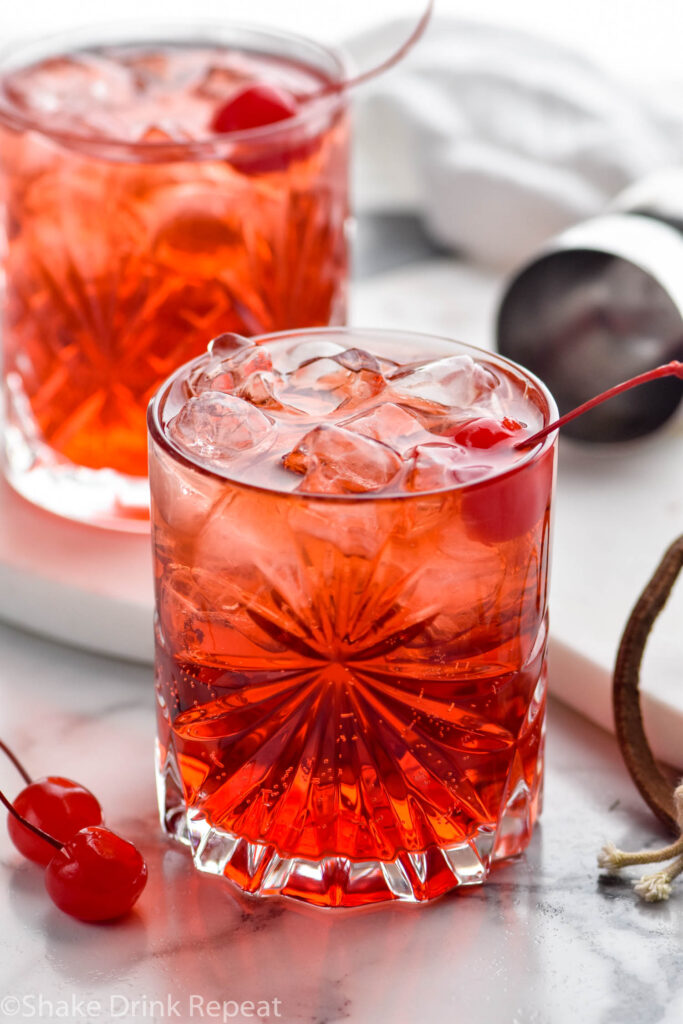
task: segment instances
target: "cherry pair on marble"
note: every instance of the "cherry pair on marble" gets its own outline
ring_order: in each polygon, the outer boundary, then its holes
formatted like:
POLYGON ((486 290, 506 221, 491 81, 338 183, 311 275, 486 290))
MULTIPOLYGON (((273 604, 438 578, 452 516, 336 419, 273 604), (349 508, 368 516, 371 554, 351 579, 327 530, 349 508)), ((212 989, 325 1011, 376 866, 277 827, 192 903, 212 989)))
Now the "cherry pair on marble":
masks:
POLYGON ((11 750, 0 740, 0 747, 13 763, 27 784, 12 803, 0 791, 0 800, 9 811, 8 830, 13 843, 23 856, 45 868, 45 883, 48 894, 58 908, 70 915, 84 921, 111 920, 128 914, 146 885, 147 869, 144 859, 135 846, 102 824, 102 810, 96 797, 87 789, 74 781, 54 775, 33 781, 11 750))

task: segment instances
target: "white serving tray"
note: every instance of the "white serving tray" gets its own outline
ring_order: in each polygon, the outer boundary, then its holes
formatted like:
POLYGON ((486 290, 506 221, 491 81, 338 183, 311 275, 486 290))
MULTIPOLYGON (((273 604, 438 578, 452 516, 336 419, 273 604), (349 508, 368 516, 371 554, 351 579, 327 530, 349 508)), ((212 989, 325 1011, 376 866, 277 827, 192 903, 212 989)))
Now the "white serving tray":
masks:
POLYGON ((0 477, 0 618, 18 626, 82 648, 138 661, 150 661, 152 656, 152 633, 151 622, 153 599, 150 539, 148 534, 121 533, 71 522, 38 509, 20 497, 0 477))

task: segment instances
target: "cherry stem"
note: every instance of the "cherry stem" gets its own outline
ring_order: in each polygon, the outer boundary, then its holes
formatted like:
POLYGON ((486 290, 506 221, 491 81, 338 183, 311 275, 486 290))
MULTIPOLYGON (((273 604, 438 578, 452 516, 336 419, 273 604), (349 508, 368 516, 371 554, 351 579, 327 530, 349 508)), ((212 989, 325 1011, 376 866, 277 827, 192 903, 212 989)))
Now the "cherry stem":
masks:
POLYGON ((551 433, 605 401, 633 388, 658 379, 673 376, 683 379, 683 362, 673 361, 636 376, 609 389, 582 404, 546 426, 528 438, 523 439, 514 445, 514 449, 522 449, 534 446, 551 433))
POLYGON ((9 759, 27 784, 30 785, 33 781, 31 777, 24 767, 22 763, 9 747, 0 739, 0 749, 9 759))
POLYGON ((6 808, 21 824, 40 838, 52 845, 57 850, 63 849, 63 844, 53 837, 28 821, 17 811, 0 789, 0 801, 6 808))
POLYGON ((312 101, 359 86, 392 68, 404 58, 422 37, 430 21, 434 6, 434 0, 428 0, 424 13, 409 36, 400 47, 381 63, 350 78, 327 83, 319 89, 297 97, 301 101, 312 101))

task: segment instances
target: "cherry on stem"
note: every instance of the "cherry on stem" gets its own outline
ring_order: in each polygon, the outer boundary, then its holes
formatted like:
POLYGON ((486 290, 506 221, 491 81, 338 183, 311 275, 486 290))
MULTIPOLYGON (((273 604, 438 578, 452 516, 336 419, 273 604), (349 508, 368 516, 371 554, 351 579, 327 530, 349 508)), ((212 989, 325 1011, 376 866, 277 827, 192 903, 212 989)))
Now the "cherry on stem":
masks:
POLYGON ((71 916, 87 922, 106 921, 122 917, 130 911, 146 885, 147 868, 143 857, 134 845, 103 826, 89 826, 79 831, 55 854, 46 868, 45 881, 47 892, 57 907, 71 916))
POLYGON ((95 796, 83 786, 71 780, 54 776, 50 776, 31 783, 17 795, 12 804, 21 818, 13 817, 8 820, 8 832, 16 848, 28 859, 45 866, 53 856, 54 850, 32 831, 27 828, 25 823, 35 826, 43 833, 48 833, 61 843, 65 842, 86 826, 102 824, 101 807, 95 796))
MULTIPOLYGON (((425 11, 406 41, 380 64, 349 78, 327 81, 319 87, 305 93, 294 94, 282 88, 265 83, 254 82, 241 88, 226 100, 215 112, 210 123, 211 131, 220 134, 245 131, 283 122, 296 116, 304 105, 347 91, 366 82, 394 66, 413 48, 425 32, 433 11, 434 0, 428 0, 425 11)), ((245 174, 256 174, 285 169, 294 159, 306 159, 316 150, 318 139, 298 139, 294 142, 279 139, 266 145, 255 143, 245 145, 243 152, 239 147, 230 156, 231 164, 245 174)))
POLYGON ((10 820, 15 820, 20 824, 22 828, 31 833, 42 842, 50 846, 55 850, 61 850, 62 843, 23 817, 20 813, 0 790, 0 801, 10 813, 10 820))
POLYGON ((235 94, 218 109, 211 122, 211 130, 217 133, 224 133, 251 129, 282 121, 295 115, 298 109, 295 97, 284 90, 265 84, 253 84, 242 89, 235 94))
POLYGON ((90 825, 83 828, 63 843, 54 836, 34 825, 22 815, 0 790, 0 801, 10 813, 11 818, 52 852, 46 867, 45 882, 47 891, 56 906, 69 915, 88 922, 113 920, 128 913, 139 897, 147 882, 147 869, 144 859, 135 846, 104 826, 90 825))
POLYGON ((507 417, 500 421, 490 418, 482 417, 467 422, 454 433, 453 439, 456 443, 468 448, 483 449, 489 449, 500 444, 513 441, 516 435, 522 428, 522 424, 507 417))
POLYGON ((14 800, 13 805, 19 816, 11 815, 8 821, 8 831, 14 845, 26 858, 45 866, 53 855, 53 849, 43 839, 43 834, 48 833, 60 842, 64 842, 86 825, 100 824, 102 820, 101 806, 91 792, 79 784, 61 777, 51 776, 34 781, 18 757, 1 739, 0 750, 11 762, 27 784, 14 800), (33 829, 26 827, 25 822, 37 828, 40 835, 33 829))
POLYGON ((143 890, 147 879, 147 866, 136 847, 100 824, 102 819, 100 805, 92 793, 71 780, 52 776, 34 782, 18 758, 1 739, 0 748, 28 785, 12 803, 0 789, 0 801, 9 812, 8 829, 15 846, 28 858, 46 867, 45 885, 54 903, 65 912, 84 921, 104 921, 122 916, 130 910, 143 890))
POLYGON ((27 784, 30 785, 33 781, 31 777, 17 756, 1 739, 0 741, 0 751, 2 751, 11 762, 27 784))
POLYGON ((418 42, 424 34, 431 19, 434 6, 434 0, 428 0, 424 12, 407 39, 392 54, 379 64, 367 70, 349 78, 329 82, 311 93, 305 94, 297 98, 307 101, 315 100, 359 86, 387 71, 400 62, 418 42))
POLYGON ((589 411, 596 406, 626 391, 636 387, 666 377, 675 376, 683 380, 683 362, 673 361, 636 376, 612 387, 582 404, 541 429, 529 437, 517 442, 514 447, 518 449, 526 449, 534 446, 544 439, 549 434, 559 429, 564 425, 589 411))

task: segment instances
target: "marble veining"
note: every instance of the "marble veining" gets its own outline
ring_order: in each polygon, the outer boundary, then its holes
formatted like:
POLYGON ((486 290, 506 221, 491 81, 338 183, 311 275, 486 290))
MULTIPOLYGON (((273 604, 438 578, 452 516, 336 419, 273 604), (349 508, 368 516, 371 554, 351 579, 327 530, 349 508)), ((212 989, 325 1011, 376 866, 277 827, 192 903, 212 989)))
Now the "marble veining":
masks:
MULTIPOLYGON (((135 914, 115 925, 85 926, 63 916, 46 900, 40 871, 20 860, 3 831, 0 835, 0 999, 96 1000, 102 1021, 208 1020, 189 999, 217 1000, 231 1011, 247 1000, 288 1024, 419 1024, 444 1021, 499 1024, 677 1024, 683 1017, 683 979, 679 969, 683 935, 683 886, 667 904, 644 905, 635 900, 627 879, 600 878, 595 867, 596 850, 607 836, 626 848, 662 842, 663 832, 641 802, 620 761, 612 738, 559 704, 550 704, 545 811, 527 854, 496 869, 485 886, 462 890, 429 907, 392 907, 364 913, 329 913, 239 898, 219 880, 195 873, 187 852, 163 840, 157 827, 153 772, 154 725, 151 670, 62 647, 0 625, 1 678, 0 734, 12 741, 35 775, 56 772, 77 778, 98 793, 110 825, 141 844, 150 867, 150 882, 135 914)), ((19 784, 10 764, 0 764, 0 783, 12 793, 19 784)), ((247 1013, 226 1017, 240 1022, 255 1018, 247 1013)), ((77 1007, 69 1021, 88 1020, 77 1007)), ((9 1012, 1 1019, 29 1019, 9 1012)))

